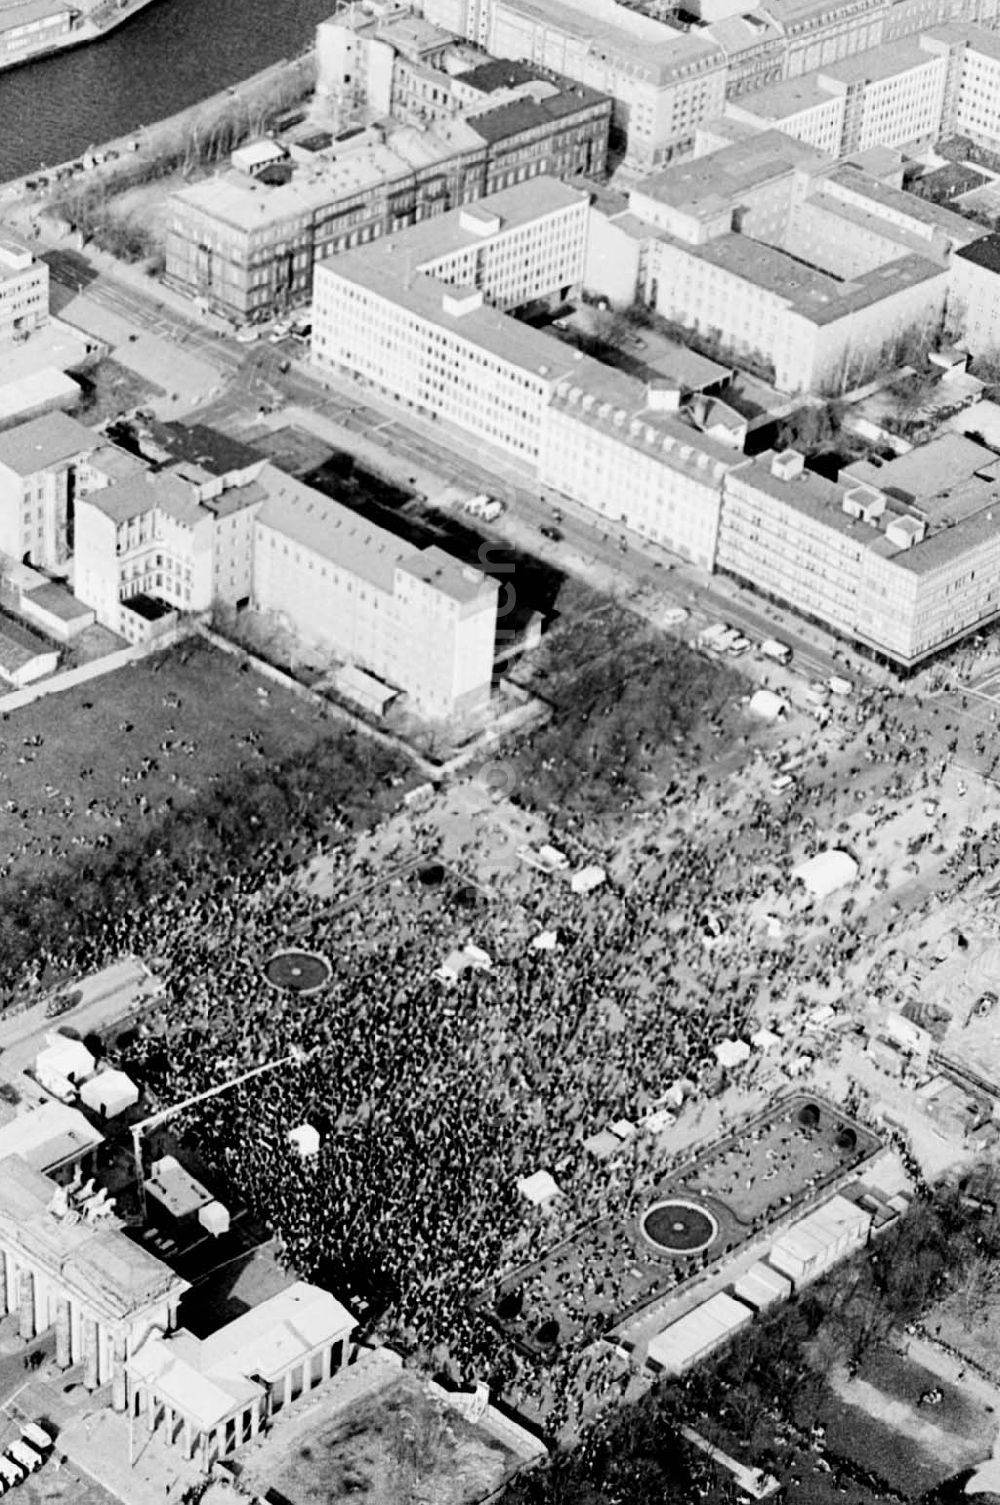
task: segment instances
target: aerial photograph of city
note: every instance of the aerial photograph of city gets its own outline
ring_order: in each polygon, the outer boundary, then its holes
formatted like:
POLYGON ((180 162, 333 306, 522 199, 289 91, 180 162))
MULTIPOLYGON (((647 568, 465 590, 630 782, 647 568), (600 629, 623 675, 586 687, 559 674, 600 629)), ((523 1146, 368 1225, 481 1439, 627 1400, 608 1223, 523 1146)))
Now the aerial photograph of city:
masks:
POLYGON ((1000 1505, 1000 0, 0 0, 0 1495, 36 1505, 1000 1505))

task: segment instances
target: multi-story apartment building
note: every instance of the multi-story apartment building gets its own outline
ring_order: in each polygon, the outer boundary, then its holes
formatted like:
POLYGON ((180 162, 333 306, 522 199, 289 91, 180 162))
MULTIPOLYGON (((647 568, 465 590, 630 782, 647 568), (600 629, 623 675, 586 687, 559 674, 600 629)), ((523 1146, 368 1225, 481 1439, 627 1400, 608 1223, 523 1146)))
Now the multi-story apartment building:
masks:
MULTIPOLYGON (((608 0, 476 0, 474 23, 463 0, 423 0, 424 16, 469 38, 472 24, 496 55, 540 60, 615 96, 615 121, 628 135, 627 162, 645 170, 691 151, 697 126, 718 111, 720 98, 737 99, 779 82, 826 70, 868 50, 888 46, 944 23, 971 23, 993 29, 998 23, 998 0, 786 0, 766 0, 749 11, 735 4, 689 6, 700 21, 681 27, 674 18, 660 19, 608 0)), ((874 90, 890 96, 898 87, 887 73, 874 90)), ((859 79, 849 76, 844 79, 851 101, 859 79)), ((902 97, 893 108, 906 108, 902 97)))
POLYGON ((961 331, 963 344, 975 358, 1000 352, 1000 235, 989 234, 958 251, 952 263, 949 299, 949 312, 953 325, 961 331))
POLYGON ((729 472, 724 480, 716 566, 907 670, 1000 615, 1000 461, 993 452, 959 435, 948 435, 879 467, 867 462, 847 467, 834 484, 807 470, 797 452, 768 453, 729 472))
POLYGON ((308 643, 365 671, 386 685, 406 692, 409 702, 425 717, 438 719, 477 708, 489 698, 495 650, 498 586, 480 570, 462 564, 436 546, 418 549, 290 477, 267 466, 261 479, 269 497, 256 518, 254 600, 257 609, 273 615, 308 643))
POLYGON ((250 603, 253 587, 253 520, 266 496, 256 479, 266 462, 257 456, 253 466, 221 477, 185 461, 94 490, 78 500, 73 589, 78 598, 94 609, 99 621, 134 642, 156 633, 156 625, 174 612, 205 612, 218 602, 235 606, 250 603))
POLYGON ((976 25, 954 23, 931 27, 917 36, 906 36, 822 68, 727 101, 725 117, 757 129, 776 128, 832 155, 848 155, 879 146, 917 145, 957 131, 989 146, 1000 143, 1000 37, 976 25))
MULTIPOLYGON (((601 174, 605 171, 611 100, 535 66, 492 68, 480 56, 475 68, 463 57, 457 75, 442 71, 440 94, 449 101, 429 123, 404 124, 381 120, 339 142, 312 127, 303 127, 285 148, 269 146, 267 167, 258 172, 231 170, 172 195, 166 247, 167 280, 236 322, 260 320, 310 298, 314 263, 536 175, 601 174)), ((326 94, 331 95, 334 43, 366 40, 356 27, 334 20, 318 28, 326 38, 326 94)), ((390 96, 397 56, 389 42, 375 38, 354 66, 373 69, 383 54, 389 68, 384 87, 390 96)))
POLYGON ((651 227, 642 263, 643 297, 658 312, 772 367, 775 384, 787 391, 841 390, 897 338, 914 329, 934 330, 944 315, 952 250, 981 236, 979 227, 875 179, 855 165, 837 163, 783 133, 771 131, 745 138, 708 156, 668 168, 640 183, 630 194, 631 214, 651 227))
MULTIPOLYGON (((674 29, 638 11, 614 4, 614 0, 492 0, 486 45, 495 56, 525 59, 543 64, 613 97, 615 104, 614 124, 627 137, 627 160, 638 169, 648 169, 691 147, 697 122, 720 112, 724 101, 727 62, 725 52, 708 31, 674 29)), ((424 14, 435 19, 441 14, 437 0, 424 0, 424 14)))
POLYGON ((676 383, 645 383, 599 364, 547 333, 519 323, 501 312, 533 298, 564 291, 583 277, 588 197, 550 180, 538 180, 393 237, 363 255, 351 252, 316 269, 313 357, 320 370, 351 373, 427 415, 446 421, 518 459, 545 487, 572 497, 604 516, 711 569, 723 474, 740 456, 732 448, 700 432, 677 413, 681 393, 676 383))
POLYGON ((585 261, 589 202, 586 195, 548 178, 539 178, 383 241, 362 253, 350 252, 317 267, 313 303, 313 358, 318 368, 352 372, 416 408, 480 434, 533 465, 538 463, 543 408, 558 370, 571 368, 574 355, 551 337, 514 322, 490 304, 511 307, 581 280, 585 261))
POLYGON ((0 232, 0 345, 15 337, 22 337, 45 325, 49 318, 49 269, 47 263, 36 259, 29 246, 4 227, 0 232))
POLYGON ((99 435, 62 413, 52 413, 0 433, 0 552, 40 567, 57 570, 66 563, 73 549, 74 520, 80 471, 100 443, 99 435))
POLYGON ((588 361, 556 384, 544 414, 538 480, 542 485, 587 506, 611 525, 621 525, 709 571, 714 565, 723 480, 728 470, 742 462, 743 454, 696 431, 677 416, 677 391, 659 383, 648 386, 613 369, 588 361))

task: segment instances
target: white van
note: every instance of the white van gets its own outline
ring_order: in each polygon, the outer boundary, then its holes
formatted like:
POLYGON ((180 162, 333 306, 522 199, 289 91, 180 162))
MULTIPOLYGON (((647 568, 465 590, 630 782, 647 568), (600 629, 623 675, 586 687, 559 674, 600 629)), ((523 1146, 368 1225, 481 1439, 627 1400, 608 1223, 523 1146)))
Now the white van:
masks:
POLYGON ((848 696, 853 693, 853 685, 851 681, 845 678, 838 676, 832 676, 828 682, 829 689, 834 695, 842 697, 848 696))
POLYGON ((760 652, 763 656, 783 665, 790 663, 794 652, 789 645, 777 639, 770 638, 762 641, 760 645, 760 652))

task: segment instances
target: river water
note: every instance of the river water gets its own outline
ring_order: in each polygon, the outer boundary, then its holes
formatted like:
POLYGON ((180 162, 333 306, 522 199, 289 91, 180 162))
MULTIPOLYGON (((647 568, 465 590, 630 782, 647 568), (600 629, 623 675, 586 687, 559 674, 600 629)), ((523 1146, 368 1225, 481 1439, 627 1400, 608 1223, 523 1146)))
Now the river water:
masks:
POLYGON ((296 56, 312 41, 315 25, 335 11, 335 0, 154 0, 149 7, 99 41, 0 72, 0 182, 79 156, 82 151, 169 115, 284 58, 296 56))

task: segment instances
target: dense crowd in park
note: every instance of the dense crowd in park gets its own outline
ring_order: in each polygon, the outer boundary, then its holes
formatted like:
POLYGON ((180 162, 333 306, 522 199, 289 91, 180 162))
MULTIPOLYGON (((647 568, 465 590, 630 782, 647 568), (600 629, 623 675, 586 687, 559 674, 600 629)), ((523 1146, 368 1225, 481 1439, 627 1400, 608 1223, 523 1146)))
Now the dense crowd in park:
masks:
MULTIPOLYGON (((617 1118, 639 1119, 681 1076, 693 1084, 695 1099, 719 1086, 716 1044, 757 1027, 762 1000, 786 1001, 792 976, 800 1013, 847 982, 865 946, 865 916, 831 917, 803 908, 777 948, 747 921, 755 902, 786 886, 793 863, 824 842, 817 820, 861 786, 889 819, 897 800, 940 781, 959 734, 943 702, 919 710, 886 690, 848 708, 818 767, 789 796, 749 800, 706 767, 686 781, 687 822, 674 806, 662 816, 674 829, 668 855, 646 861, 626 880, 577 896, 563 877, 520 877, 486 902, 447 876, 434 885, 398 868, 407 856, 433 856, 441 837, 432 816, 398 813, 382 886, 379 866, 359 857, 354 834, 398 776, 398 760, 348 734, 277 769, 254 769, 166 820, 142 846, 71 865, 60 880, 10 895, 3 915, 6 981, 11 991, 57 967, 81 974, 128 952, 148 957, 167 985, 166 1002, 123 1061, 167 1104, 300 1047, 305 1059, 205 1105, 190 1125, 222 1183, 274 1227, 292 1266, 381 1315, 381 1331, 457 1379, 486 1375, 511 1395, 545 1400, 553 1433, 583 1415, 578 1351, 544 1374, 469 1308, 467 1297, 542 1248, 547 1229, 517 1196, 517 1178, 544 1167, 565 1191, 563 1219, 639 1210, 651 1169, 641 1150, 607 1167, 584 1154, 582 1140, 617 1118), (308 996, 269 987, 260 968, 288 944, 315 950, 331 959, 330 985, 308 996), (487 950, 495 965, 448 986, 431 977, 448 950, 469 940, 487 950), (304 861, 322 848, 331 858, 336 894, 320 903, 295 879, 304 861), (287 1141, 288 1130, 306 1121, 319 1127, 324 1143, 317 1164, 301 1163, 287 1141), (529 939, 544 929, 558 933, 554 951, 535 951, 529 939), (706 945, 707 912, 717 918, 725 943, 706 945)), ((971 880, 1000 833, 955 852, 953 882, 971 880)), ((586 1387, 616 1384, 616 1365, 588 1365, 586 1387)), ((615 849, 592 853, 613 868, 615 849)), ((475 865, 474 838, 461 859, 475 865)))

